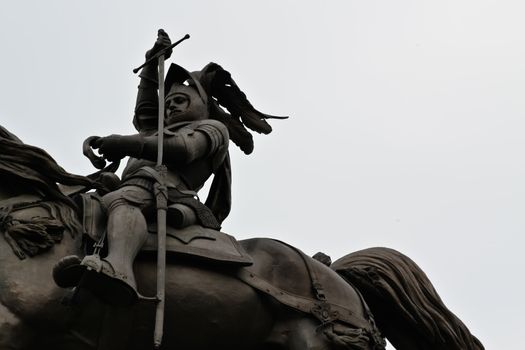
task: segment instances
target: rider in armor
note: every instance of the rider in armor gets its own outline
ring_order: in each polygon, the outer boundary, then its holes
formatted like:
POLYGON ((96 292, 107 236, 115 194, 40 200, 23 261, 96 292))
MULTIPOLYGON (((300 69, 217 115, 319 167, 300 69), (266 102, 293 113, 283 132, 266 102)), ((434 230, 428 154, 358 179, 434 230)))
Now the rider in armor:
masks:
MULTIPOLYGON (((175 227, 181 228, 195 224, 218 230, 221 223, 229 213, 231 202, 231 176, 228 147, 230 137, 247 155, 253 151, 253 140, 245 125, 256 132, 269 133, 271 128, 264 119, 273 118, 254 109, 232 79, 229 73, 216 64, 210 63, 202 71, 191 73, 172 63, 165 80, 165 110, 163 150, 163 163, 167 168, 166 184, 168 188, 168 220, 175 227), (213 182, 205 204, 198 200, 197 193, 213 174, 213 182), (221 108, 219 104, 227 108, 231 115, 221 108)), ((147 224, 155 212, 155 201, 154 188, 159 176, 155 169, 158 145, 157 120, 158 116, 157 75, 156 63, 151 63, 142 69, 133 124, 140 133, 132 135, 113 135, 99 138, 92 144, 106 160, 114 161, 130 157, 122 176, 122 183, 118 189, 103 196, 102 201, 108 212, 107 231, 108 255, 103 258, 93 255, 86 256, 82 261, 76 256, 65 257, 57 266, 54 273, 55 282, 62 287, 71 287, 80 284, 108 302, 129 304, 137 300, 138 296, 132 265, 135 258, 148 236, 147 224), (85 273, 86 267, 91 267, 90 273, 85 273)), ((164 31, 160 30, 154 47, 146 53, 146 60, 171 44, 169 37, 164 31)))

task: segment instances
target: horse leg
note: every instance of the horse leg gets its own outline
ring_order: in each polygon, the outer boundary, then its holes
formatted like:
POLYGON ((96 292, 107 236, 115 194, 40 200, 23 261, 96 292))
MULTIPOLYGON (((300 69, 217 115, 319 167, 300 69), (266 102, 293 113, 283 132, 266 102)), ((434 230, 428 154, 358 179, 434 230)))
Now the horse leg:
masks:
POLYGON ((278 321, 272 330, 271 334, 266 340, 260 350, 370 350, 375 348, 368 336, 364 336, 361 329, 355 329, 348 326, 336 323, 323 326, 316 320, 312 318, 302 316, 298 316, 285 320, 278 321))
POLYGON ((328 338, 318 328, 319 322, 313 319, 301 316, 296 317, 280 321, 275 324, 274 328, 262 348, 265 350, 333 350, 334 348, 328 338))
POLYGON ((44 330, 36 331, 35 328, 29 326, 0 303, 0 350, 38 350, 42 349, 65 350, 95 350, 96 346, 82 339, 82 337, 64 330, 53 331, 51 330, 44 330))
POLYGON ((27 349, 34 337, 34 332, 28 327, 15 315, 8 309, 0 303, 0 349, 11 350, 18 350, 27 349))
POLYGON ((318 331, 318 322, 309 318, 303 318, 296 321, 291 330, 289 339, 288 350, 328 350, 332 349, 331 345, 325 335, 320 331, 318 331))

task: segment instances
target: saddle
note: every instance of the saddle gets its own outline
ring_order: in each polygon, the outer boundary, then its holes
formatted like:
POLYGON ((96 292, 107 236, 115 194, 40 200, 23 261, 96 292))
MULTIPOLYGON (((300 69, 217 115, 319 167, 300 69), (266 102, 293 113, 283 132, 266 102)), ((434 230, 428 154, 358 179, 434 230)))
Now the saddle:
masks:
MULTIPOLYGON (((253 288, 267 295, 283 305, 312 316, 319 321, 319 328, 335 327, 343 332, 349 327, 366 337, 379 338, 372 316, 365 305, 365 315, 359 315, 360 308, 366 304, 357 290, 351 288, 333 271, 322 263, 306 256, 303 252, 282 242, 269 239, 256 239, 239 242, 232 236, 216 230, 194 224, 181 228, 176 228, 171 225, 167 225, 166 250, 167 254, 178 258, 195 259, 203 262, 238 267, 229 270, 232 275, 253 288), (290 284, 290 278, 297 279, 290 284)), ((87 193, 81 196, 84 215, 82 224, 84 232, 92 241, 99 242, 103 239, 106 226, 106 216, 99 196, 87 193)), ((139 255, 157 251, 156 223, 149 223, 148 227, 149 235, 139 255)))
MULTIPOLYGON (((201 261, 240 266, 248 266, 253 264, 252 259, 234 237, 214 229, 204 227, 198 224, 193 224, 183 227, 175 228, 169 217, 170 213, 168 208, 166 247, 167 256, 171 256, 201 260, 201 261)), ((89 241, 96 242, 95 245, 103 243, 106 230, 107 214, 99 196, 93 193, 85 193, 80 195, 79 203, 83 212, 82 223, 83 232, 89 241)), ((138 256, 157 251, 157 226, 154 222, 147 225, 149 234, 146 242, 143 246, 138 256)), ((86 248, 90 248, 89 244, 86 248)))

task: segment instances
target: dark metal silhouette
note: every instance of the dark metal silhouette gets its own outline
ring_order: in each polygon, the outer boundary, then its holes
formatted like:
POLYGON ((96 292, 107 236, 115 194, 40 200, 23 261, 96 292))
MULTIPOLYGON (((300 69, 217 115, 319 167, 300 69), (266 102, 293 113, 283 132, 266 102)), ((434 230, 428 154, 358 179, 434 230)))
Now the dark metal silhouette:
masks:
MULTIPOLYGON (((158 71, 155 64, 146 64, 142 72, 134 123, 140 134, 87 138, 83 151, 101 171, 86 177, 67 173, 43 150, 24 143, 0 126, 0 229, 4 239, 0 239, 0 349, 33 350, 42 348, 75 350, 96 349, 148 349, 154 346, 161 349, 385 349, 385 335, 397 349, 480 350, 484 347, 444 305, 423 272, 406 256, 388 248, 374 248, 350 254, 331 264, 330 256, 320 253, 311 258, 286 243, 268 239, 238 240, 220 231, 220 224, 228 214, 231 202, 228 145, 229 138, 247 154, 253 152, 253 139, 246 128, 263 133, 272 132, 266 119, 273 117, 256 111, 226 70, 213 62, 198 72, 190 73, 176 65, 171 65, 164 84, 155 78, 158 71), (198 200, 197 191, 213 173, 214 178, 208 199, 203 203, 198 200), (111 173, 125 155, 131 158, 121 180, 111 173), (152 213, 159 207, 166 216, 166 226, 159 222, 152 213), (156 103, 158 81, 169 92, 156 103), (91 151, 92 146, 113 163, 108 166, 91 151), (161 112, 165 100, 167 113, 161 112)), ((171 42, 162 30, 147 59, 169 57, 171 42)))

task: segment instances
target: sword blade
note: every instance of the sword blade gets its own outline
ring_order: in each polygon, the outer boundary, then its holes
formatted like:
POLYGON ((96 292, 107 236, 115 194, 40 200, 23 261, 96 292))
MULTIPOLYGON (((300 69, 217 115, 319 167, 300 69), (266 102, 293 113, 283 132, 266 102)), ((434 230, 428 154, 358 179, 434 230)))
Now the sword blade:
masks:
POLYGON ((155 320, 154 339, 154 348, 158 350, 161 346, 163 335, 165 300, 165 277, 166 255, 166 223, 167 201, 166 175, 167 169, 163 164, 164 112, 164 55, 158 56, 158 82, 159 86, 158 97, 158 146, 157 165, 156 169, 159 174, 160 181, 156 195, 157 207, 157 234, 158 244, 157 267, 157 303, 155 320))

